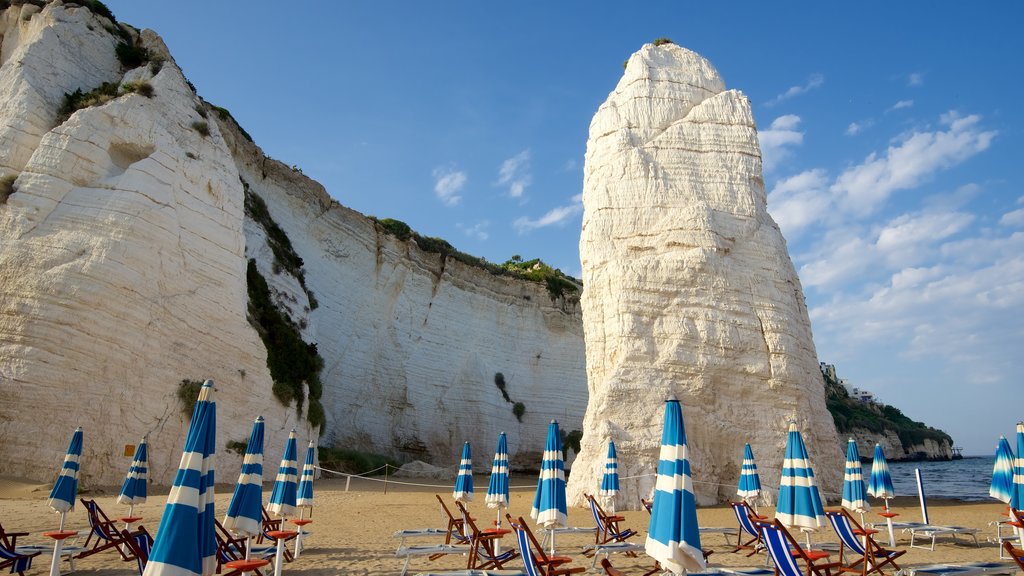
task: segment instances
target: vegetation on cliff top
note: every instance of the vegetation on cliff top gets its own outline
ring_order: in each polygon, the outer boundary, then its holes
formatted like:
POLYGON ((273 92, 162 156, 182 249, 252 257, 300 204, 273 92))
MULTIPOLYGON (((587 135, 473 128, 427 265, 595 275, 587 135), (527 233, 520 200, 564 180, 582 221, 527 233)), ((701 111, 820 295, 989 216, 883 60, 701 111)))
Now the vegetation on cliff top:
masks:
POLYGON ((947 433, 908 418, 897 408, 883 404, 861 402, 851 397, 842 385, 827 374, 823 374, 827 407, 834 419, 838 432, 847 433, 858 427, 879 434, 884 434, 888 431, 896 434, 905 448, 923 444, 927 439, 953 446, 953 440, 947 433))
POLYGON ((539 259, 524 261, 517 255, 500 265, 490 262, 484 258, 475 256, 459 251, 446 241, 440 238, 423 236, 414 231, 404 222, 390 218, 380 219, 371 216, 378 229, 402 241, 413 240, 422 251, 441 254, 444 259, 450 257, 464 264, 476 267, 498 276, 510 276, 544 284, 553 300, 571 295, 577 294, 582 286, 582 281, 565 274, 561 270, 551 267, 539 259))

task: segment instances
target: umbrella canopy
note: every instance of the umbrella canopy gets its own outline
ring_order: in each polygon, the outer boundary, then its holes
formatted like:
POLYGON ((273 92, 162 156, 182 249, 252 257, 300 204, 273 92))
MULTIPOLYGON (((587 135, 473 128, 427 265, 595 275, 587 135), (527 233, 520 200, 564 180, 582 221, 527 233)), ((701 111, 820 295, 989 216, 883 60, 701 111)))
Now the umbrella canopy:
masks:
POLYGON ((775 517, 788 527, 800 527, 813 529, 825 525, 826 520, 823 507, 812 467, 801 435, 795 422, 791 422, 789 427, 785 457, 783 465, 778 503, 775 517))
POLYGON ((313 483, 315 472, 315 456, 316 446, 314 442, 310 440, 307 450, 301 476, 298 487, 296 506, 301 508, 305 507, 312 508, 314 504, 313 497, 313 483))
POLYGON ((262 492, 264 436, 264 420, 262 416, 255 419, 247 445, 238 479, 223 523, 224 527, 238 535, 253 536, 260 534, 262 527, 262 492))
POLYGON ((744 499, 754 498, 760 495, 761 491, 761 485, 759 476, 751 447, 748 442, 744 448, 744 455, 741 468, 741 472, 737 490, 737 495, 744 499))
POLYGON ((117 503, 126 504, 132 506, 146 502, 147 496, 147 467, 148 459, 147 440, 145 435, 136 447, 131 465, 117 498, 117 503))
POLYGON ((463 447, 459 466, 453 492, 453 498, 457 501, 465 503, 471 502, 473 498, 473 488, 472 465, 470 442, 465 442, 463 447))
POLYGON ((842 506, 851 511, 863 514, 871 509, 866 500, 867 498, 863 477, 862 467, 856 443, 851 437, 848 441, 848 448, 845 468, 842 498, 842 506))
POLYGON ((297 445, 296 432, 293 428, 287 440, 284 453, 275 482, 273 486, 268 507, 268 511, 280 517, 285 517, 293 514, 296 510, 297 490, 297 445))
POLYGON ((599 492, 599 495, 609 500, 614 499, 619 492, 619 482, 617 466, 617 458, 615 446, 613 441, 609 441, 605 468, 599 492))
POLYGON ((567 525, 567 516, 564 465, 562 457, 561 435, 557 421, 553 420, 549 425, 545 448, 542 459, 541 468, 537 488, 530 515, 538 524, 548 528, 559 526, 563 527, 567 525))
POLYGON ((892 480, 883 450, 879 444, 875 445, 870 478, 867 493, 873 497, 887 499, 895 497, 895 493, 892 480))
POLYGON ((213 398, 213 380, 207 380, 202 387, 195 405, 179 468, 172 486, 143 576, 196 576, 213 574, 216 568, 216 552, 214 502, 216 419, 216 408, 213 398))
POLYGON ((505 432, 500 432, 492 465, 492 469, 485 501, 487 507, 500 509, 509 507, 509 475, 507 442, 505 432))
POLYGON ((1011 493, 1010 505, 1013 509, 1020 510, 1024 509, 1024 422, 1018 422, 1016 428, 1016 456, 1014 460, 1013 477, 1013 486, 1011 493))
POLYGON ((666 402, 663 430, 655 489, 649 526, 649 532, 645 545, 646 553, 661 563, 662 567, 676 574, 705 569, 706 565, 702 552, 685 431, 679 400, 671 399, 666 402))
POLYGON ((78 427, 74 432, 63 462, 62 467, 48 498, 47 505, 57 512, 63 514, 73 509, 77 496, 78 475, 80 467, 80 461, 83 445, 83 435, 82 428, 78 427))
POLYGON ((1014 455, 1008 441, 1005 437, 1001 437, 996 451, 990 488, 990 496, 1006 503, 1010 503, 1013 487, 1013 475, 1014 455))

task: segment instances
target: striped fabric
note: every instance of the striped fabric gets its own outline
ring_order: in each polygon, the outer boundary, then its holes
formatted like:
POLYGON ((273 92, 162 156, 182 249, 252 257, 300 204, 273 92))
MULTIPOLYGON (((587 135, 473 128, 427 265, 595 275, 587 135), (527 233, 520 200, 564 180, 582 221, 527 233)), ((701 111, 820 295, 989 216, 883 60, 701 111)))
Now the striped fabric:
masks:
POLYGON ((762 537, 771 558, 781 576, 804 576, 792 552, 786 537, 784 533, 777 526, 769 524, 760 524, 762 537))
POLYGON ((564 465, 562 454, 560 430, 557 421, 553 420, 549 425, 545 448, 543 455, 537 488, 530 515, 538 524, 546 528, 563 527, 567 526, 567 516, 564 465))
POLYGON ((312 508, 314 504, 313 493, 313 486, 316 464, 315 456, 316 448, 316 444, 311 440, 308 446, 298 487, 296 506, 302 508, 312 508))
POLYGON ((508 507, 510 498, 509 493, 509 481, 508 452, 506 434, 502 431, 499 436, 492 465, 492 469, 485 501, 487 507, 499 509, 498 520, 500 524, 500 509, 508 507))
POLYGON ((55 511, 62 514, 74 509, 77 493, 78 477, 83 444, 83 435, 82 428, 78 427, 74 432, 63 462, 61 470, 49 495, 47 505, 55 511))
POLYGON ((598 494, 607 500, 611 501, 619 494, 619 481, 617 465, 617 458, 615 446, 613 441, 609 441, 604 473, 598 494))
POLYGON ((1005 503, 1010 503, 1013 487, 1013 477, 1014 455, 1009 443, 1005 437, 1001 437, 996 451, 990 487, 990 496, 1005 503))
POLYGON ((834 530, 844 544, 848 548, 855 554, 861 556, 866 556, 866 551, 860 537, 854 534, 853 527, 846 516, 842 512, 828 511, 826 515, 834 530))
POLYGON ((685 431, 681 408, 679 400, 671 399, 666 401, 664 421, 657 476, 649 526, 649 532, 645 545, 646 553, 661 563, 663 568, 677 574, 705 569, 706 565, 701 546, 685 431))
POLYGON ((750 444, 745 444, 744 450, 744 454, 738 486, 737 495, 744 499, 754 498, 760 495, 761 491, 761 485, 759 476, 750 444))
POLYGON ((1010 506, 1014 509, 1019 510, 1024 509, 1024 422, 1018 422, 1016 426, 1016 456, 1014 460, 1013 477, 1013 486, 1011 492, 1010 506))
POLYGON ((863 476, 863 471, 856 443, 851 437, 848 441, 848 448, 844 476, 842 499, 842 506, 851 511, 863 514, 871 509, 866 500, 867 496, 863 476))
POLYGON ((889 499, 895 497, 895 493, 891 477, 884 452, 880 445, 876 444, 874 451, 871 474, 867 491, 869 495, 876 498, 889 499))
POLYGON ((824 510, 812 467, 810 463, 804 442, 795 422, 790 422, 785 457, 781 476, 779 497, 775 517, 787 527, 801 527, 814 529, 825 525, 824 510))
POLYGON ((262 493, 264 438, 265 426, 263 416, 255 419, 247 445, 238 479, 223 522, 225 528, 240 536, 257 536, 262 530, 262 493))
POLYGON ((267 508, 269 512, 283 518, 292 515, 296 511, 297 489, 297 443, 296 432, 294 428, 290 433, 286 443, 285 449, 275 481, 267 508))
POLYGON ((146 502, 147 496, 147 467, 148 459, 147 440, 145 436, 136 447, 131 465, 116 501, 120 503, 132 506, 146 502))
POLYGON ((207 380, 202 386, 195 406, 178 470, 169 493, 155 541, 143 575, 148 576, 197 576, 213 574, 216 568, 216 554, 214 496, 216 433, 216 408, 213 396, 213 380, 207 380))
POLYGON ((453 499, 459 502, 467 503, 472 501, 474 489, 473 488, 472 465, 470 442, 465 442, 463 446, 459 467, 453 491, 453 499))

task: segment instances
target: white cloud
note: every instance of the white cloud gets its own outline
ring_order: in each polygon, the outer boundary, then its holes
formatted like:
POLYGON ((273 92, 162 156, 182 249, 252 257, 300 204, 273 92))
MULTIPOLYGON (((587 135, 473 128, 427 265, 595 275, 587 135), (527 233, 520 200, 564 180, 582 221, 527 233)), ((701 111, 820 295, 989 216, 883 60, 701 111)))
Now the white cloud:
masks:
POLYGON ((571 159, 566 161, 563 165, 562 170, 565 172, 570 172, 576 170, 579 164, 577 160, 571 159))
POLYGON ((874 246, 859 236, 856 229, 847 229, 827 237, 817 246, 818 250, 808 258, 809 262, 799 267, 799 277, 806 286, 828 288, 838 286, 868 269, 876 259, 874 246))
POLYGON ((974 215, 962 212, 904 214, 888 222, 878 233, 875 245, 880 256, 885 258, 888 265, 894 268, 901 268, 916 265, 932 257, 933 250, 944 240, 961 232, 975 220, 974 215))
POLYGON ((487 240, 489 238, 489 234, 488 230, 490 226, 490 222, 487 220, 483 220, 471 226, 467 226, 461 223, 457 223, 456 227, 465 233, 468 237, 483 241, 487 240))
POLYGON ((797 131, 801 120, 797 115, 790 114, 781 116, 775 119, 767 130, 759 132, 758 137, 761 145, 764 170, 770 173, 780 161, 788 155, 790 151, 788 148, 802 144, 803 138, 803 132, 797 131))
POLYGON ((914 103, 914 100, 901 100, 897 102, 892 106, 887 111, 892 111, 909 108, 913 107, 914 103))
POLYGON ((582 193, 571 198, 571 204, 554 208, 549 211, 537 219, 532 219, 525 217, 520 217, 513 222, 513 227, 521 234, 540 228, 556 225, 561 225, 569 218, 583 212, 582 198, 582 193))
POLYGON ((526 188, 532 181, 532 175, 530 172, 530 150, 527 149, 514 156, 505 160, 500 167, 497 184, 500 186, 508 186, 509 190, 509 195, 514 198, 521 198, 526 188))
POLYGON ((460 204, 462 197, 458 194, 464 187, 467 181, 468 177, 464 171, 460 171, 450 167, 438 167, 433 170, 432 174, 435 180, 434 190, 437 197, 447 206, 454 206, 460 204))
POLYGON ((980 116, 974 115, 962 117, 953 112, 942 115, 942 122, 948 129, 944 131, 914 132, 907 135, 897 144, 889 147, 883 156, 871 153, 863 162, 844 171, 832 186, 832 191, 842 196, 843 207, 864 216, 875 211, 897 190, 912 188, 931 178, 936 172, 953 166, 988 148, 997 131, 985 131, 980 128, 980 116))
POLYGON ((824 76, 818 72, 810 76, 805 84, 793 86, 788 89, 771 100, 764 104, 770 107, 801 94, 821 87, 824 83, 824 76))
POLYGON ((816 222, 820 222, 827 214, 831 206, 831 197, 828 187, 827 173, 819 168, 802 172, 793 176, 779 180, 768 195, 768 209, 787 239, 791 241, 800 236, 804 229, 816 222))
POLYGON ((859 134, 863 130, 865 126, 862 124, 855 122, 851 122, 846 129, 845 134, 851 136, 859 134))
POLYGON ((924 74, 920 72, 909 73, 907 80, 907 86, 919 86, 923 85, 924 81, 924 74))

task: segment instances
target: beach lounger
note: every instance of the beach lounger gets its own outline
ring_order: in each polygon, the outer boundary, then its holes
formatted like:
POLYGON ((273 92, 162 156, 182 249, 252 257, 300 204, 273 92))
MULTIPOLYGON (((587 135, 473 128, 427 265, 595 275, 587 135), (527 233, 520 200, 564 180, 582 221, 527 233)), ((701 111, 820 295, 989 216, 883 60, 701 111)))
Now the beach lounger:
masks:
POLYGON ((448 535, 448 531, 444 529, 432 528, 423 528, 421 529, 413 529, 399 530, 393 533, 392 537, 400 540, 398 547, 400 549, 405 546, 405 540, 409 538, 432 537, 444 537, 448 535))
POLYGON ((470 544, 471 536, 466 534, 465 521, 463 518, 454 516, 446 505, 440 495, 435 494, 442 511, 447 520, 447 526, 445 544, 451 544, 453 539, 459 544, 470 544))
POLYGON ((526 573, 530 576, 559 576, 585 572, 587 567, 579 566, 567 566, 571 561, 569 557, 555 556, 548 556, 544 551, 542 546, 536 539, 522 517, 515 520, 509 515, 505 514, 516 536, 516 540, 526 573))
POLYGON ((905 528, 901 531, 906 532, 910 531, 911 537, 910 547, 915 548, 924 549, 934 551, 937 538, 941 536, 950 536, 956 541, 958 535, 965 535, 969 536, 973 539, 976 546, 980 547, 977 536, 979 529, 960 526, 917 525, 905 528), (926 539, 930 538, 931 541, 929 546, 916 544, 916 540, 920 537, 926 539))
POLYGON ((405 559, 400 575, 405 576, 413 556, 427 556, 432 560, 445 555, 452 554, 468 554, 472 551, 470 545, 466 544, 436 544, 438 545, 420 546, 412 546, 399 549, 396 553, 396 557, 404 557, 405 559))
POLYGON ((866 530, 862 527, 844 509, 836 511, 826 511, 826 516, 840 540, 839 555, 840 568, 841 572, 858 572, 865 576, 870 573, 877 572, 881 576, 884 568, 889 565, 895 570, 901 570, 895 560, 906 553, 906 550, 888 550, 881 547, 874 539, 871 533, 876 530, 866 530), (858 557, 852 560, 847 560, 848 552, 858 557))
POLYGON ((1004 542, 1002 547, 1007 553, 1007 557, 1013 560, 1018 565, 1021 572, 1024 572, 1024 549, 1015 548, 1010 542, 1004 542))
POLYGON ((756 525, 761 533, 763 541, 779 575, 784 576, 808 576, 812 574, 819 576, 831 576, 831 570, 843 566, 838 562, 828 562, 828 554, 824 552, 804 549, 800 545, 780 521, 776 520, 772 522, 757 522, 756 525), (801 562, 805 568, 800 567, 801 562))
POLYGON ((1017 567, 1010 563, 986 562, 975 562, 977 563, 953 564, 938 564, 909 567, 898 572, 896 576, 979 576, 987 574, 1013 574, 1017 571, 1017 567))
POLYGON ((79 498, 86 510, 90 526, 90 531, 83 545, 85 549, 75 557, 81 559, 106 550, 115 549, 124 561, 129 561, 135 558, 131 550, 126 544, 126 539, 113 520, 109 519, 95 501, 79 498))
MULTIPOLYGON (((245 559, 246 553, 247 539, 234 536, 221 524, 219 520, 215 519, 215 534, 217 549, 216 555, 217 563, 216 573, 221 574, 224 565, 228 562, 245 559)), ((260 558, 270 560, 276 555, 276 546, 253 544, 250 548, 250 558, 260 558)), ((242 573, 236 570, 227 573, 222 576, 234 576, 242 573)), ((257 569, 251 572, 257 576, 262 576, 262 572, 257 569)))

